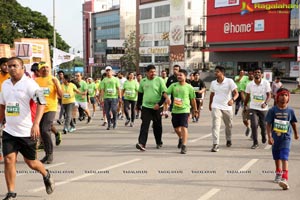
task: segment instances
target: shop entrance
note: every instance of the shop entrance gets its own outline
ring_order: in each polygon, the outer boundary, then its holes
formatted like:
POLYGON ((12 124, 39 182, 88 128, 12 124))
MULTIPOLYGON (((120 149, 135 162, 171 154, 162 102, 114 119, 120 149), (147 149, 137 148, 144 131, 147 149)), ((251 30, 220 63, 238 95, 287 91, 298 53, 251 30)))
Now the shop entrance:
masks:
POLYGON ((237 69, 238 70, 243 69, 244 71, 248 71, 250 69, 258 66, 258 62, 238 62, 237 69))

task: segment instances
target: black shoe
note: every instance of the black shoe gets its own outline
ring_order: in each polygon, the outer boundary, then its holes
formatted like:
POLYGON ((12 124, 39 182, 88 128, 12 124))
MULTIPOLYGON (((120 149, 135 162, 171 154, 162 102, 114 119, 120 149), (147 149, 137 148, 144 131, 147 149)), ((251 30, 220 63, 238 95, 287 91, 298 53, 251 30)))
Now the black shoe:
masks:
POLYGON ((136 144, 136 148, 140 150, 141 151, 146 151, 145 145, 139 144, 140 143, 136 144))
POLYGON ((156 145, 157 150, 158 149, 162 148, 163 144, 162 141, 161 143, 156 145))
POLYGON ((54 181, 51 176, 49 170, 45 170, 47 171, 47 176, 45 177, 43 177, 44 184, 46 189, 47 194, 49 194, 53 193, 54 189, 54 181))
POLYGON ((213 144, 213 146, 211 150, 211 152, 218 152, 219 150, 219 145, 217 144, 213 144))
POLYGON ((183 139, 179 138, 177 147, 179 150, 182 146, 182 140, 183 139))
POLYGON ((232 142, 231 141, 227 141, 226 145, 227 147, 231 147, 232 146, 232 142))
POLYGON ((89 124, 91 121, 91 117, 89 116, 87 120, 87 124, 89 124))
POLYGON ((8 200, 17 199, 17 193, 9 192, 5 195, 7 196, 2 200, 8 200))
POLYGON ((57 122, 60 126, 62 123, 58 118, 57 122))
POLYGON ((44 164, 51 164, 53 161, 53 154, 49 154, 47 155, 42 159, 39 161, 42 162, 44 164))
POLYGON ((181 152, 179 153, 183 154, 186 154, 187 152, 187 150, 186 145, 182 145, 181 148, 181 152))
POLYGON ((126 126, 130 123, 130 120, 128 118, 125 123, 125 127, 126 126))
POLYGON ((117 125, 115 121, 113 124, 113 129, 115 129, 117 125))
POLYGON ((260 146, 259 145, 255 143, 255 145, 254 143, 251 147, 251 149, 256 149, 260 146))
POLYGON ((61 137, 61 132, 57 132, 57 134, 55 134, 55 140, 56 146, 59 146, 62 140, 61 137))
POLYGON ((267 140, 266 137, 262 137, 262 143, 265 144, 267 140))

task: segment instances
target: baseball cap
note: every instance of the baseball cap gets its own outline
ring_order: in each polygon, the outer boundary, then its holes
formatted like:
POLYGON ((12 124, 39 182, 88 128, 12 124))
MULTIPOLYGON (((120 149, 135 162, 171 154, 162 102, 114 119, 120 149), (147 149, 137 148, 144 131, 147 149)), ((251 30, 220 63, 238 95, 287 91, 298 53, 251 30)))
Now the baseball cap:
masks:
POLYGON ((110 66, 106 66, 105 71, 108 70, 112 70, 112 67, 110 66))
POLYGON ((38 66, 38 68, 39 70, 44 67, 49 66, 46 62, 40 62, 38 66))

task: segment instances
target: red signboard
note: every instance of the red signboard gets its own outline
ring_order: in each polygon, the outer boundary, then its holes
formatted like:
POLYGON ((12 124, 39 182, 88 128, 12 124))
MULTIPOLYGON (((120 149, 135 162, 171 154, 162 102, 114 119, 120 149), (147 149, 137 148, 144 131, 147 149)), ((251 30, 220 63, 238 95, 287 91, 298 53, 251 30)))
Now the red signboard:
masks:
POLYGON ((239 5, 222 7, 215 7, 215 0, 208 1, 207 19, 207 43, 241 41, 262 40, 283 39, 289 38, 289 31, 290 9, 278 9, 279 3, 286 3, 286 5, 290 5, 288 0, 285 0, 273 2, 260 3, 255 5, 251 3, 254 0, 249 0, 239 1, 239 5), (266 10, 266 6, 272 6, 272 4, 274 9, 266 10), (260 9, 256 7, 261 6, 260 9), (265 6, 264 10, 262 6, 265 6))

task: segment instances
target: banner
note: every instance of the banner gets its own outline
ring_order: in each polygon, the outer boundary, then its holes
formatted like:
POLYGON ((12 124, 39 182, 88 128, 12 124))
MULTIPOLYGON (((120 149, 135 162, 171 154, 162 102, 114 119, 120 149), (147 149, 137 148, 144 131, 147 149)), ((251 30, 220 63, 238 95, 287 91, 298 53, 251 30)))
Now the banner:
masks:
POLYGON ((53 48, 53 66, 56 67, 56 66, 61 64, 64 63, 71 61, 75 58, 75 55, 70 53, 65 52, 56 48, 53 48))

